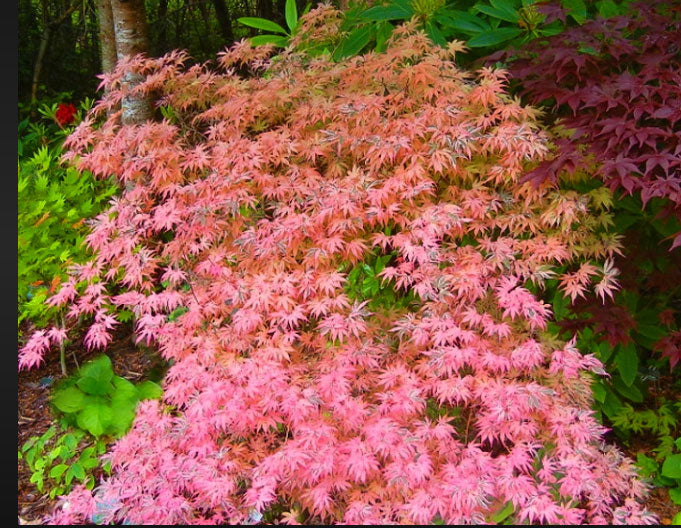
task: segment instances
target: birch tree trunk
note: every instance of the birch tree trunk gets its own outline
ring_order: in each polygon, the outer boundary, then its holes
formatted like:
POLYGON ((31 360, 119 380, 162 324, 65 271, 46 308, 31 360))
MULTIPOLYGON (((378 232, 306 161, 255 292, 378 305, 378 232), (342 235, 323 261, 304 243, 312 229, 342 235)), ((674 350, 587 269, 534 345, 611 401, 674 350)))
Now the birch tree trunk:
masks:
MULTIPOLYGON (((144 52, 148 52, 148 43, 144 0, 110 0, 112 11, 117 56, 118 60, 144 52)), ((139 124, 153 118, 153 108, 150 97, 135 96, 129 95, 122 100, 122 121, 123 125, 132 124, 139 124)), ((143 81, 143 75, 128 73, 123 83, 130 89, 143 81)))
POLYGON ((101 53, 101 70, 105 73, 111 72, 114 68, 117 60, 116 45, 111 0, 97 0, 97 11, 99 26, 99 37, 101 53))

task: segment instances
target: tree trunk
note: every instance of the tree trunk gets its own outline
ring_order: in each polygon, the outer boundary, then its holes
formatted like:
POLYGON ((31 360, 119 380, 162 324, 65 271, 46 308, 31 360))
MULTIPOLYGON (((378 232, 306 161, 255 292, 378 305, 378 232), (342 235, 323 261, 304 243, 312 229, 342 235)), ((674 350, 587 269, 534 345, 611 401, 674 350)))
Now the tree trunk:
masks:
MULTIPOLYGON (((117 55, 119 60, 148 51, 146 20, 144 0, 111 0, 117 55)), ((123 125, 132 124, 140 124, 152 118, 153 114, 153 108, 150 96, 134 96, 130 95, 123 98, 122 105, 122 121, 123 125)), ((128 73, 122 83, 127 89, 131 89, 143 80, 143 76, 139 74, 128 73)))
POLYGON ((225 45, 228 45, 234 42, 234 38, 231 19, 224 0, 213 0, 213 4, 216 12, 216 17, 219 23, 221 33, 225 41, 225 45))
POLYGON ((116 43, 114 30, 113 15, 112 11, 111 0, 97 0, 97 11, 99 26, 99 38, 101 53, 101 70, 105 73, 111 72, 114 68, 117 60, 116 43))

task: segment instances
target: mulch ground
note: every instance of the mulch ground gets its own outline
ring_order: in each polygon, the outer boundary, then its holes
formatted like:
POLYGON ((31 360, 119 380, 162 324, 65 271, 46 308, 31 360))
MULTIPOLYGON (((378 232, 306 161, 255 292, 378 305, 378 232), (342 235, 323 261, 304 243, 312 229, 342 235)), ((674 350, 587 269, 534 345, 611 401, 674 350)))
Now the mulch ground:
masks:
MULTIPOLYGON (((32 436, 40 436, 53 424, 54 418, 48 400, 51 385, 62 376, 58 351, 54 351, 46 356, 46 361, 41 368, 18 373, 18 449, 32 436)), ((118 330, 111 345, 106 350, 107 355, 111 358, 115 373, 135 382, 145 379, 152 370, 160 368, 163 360, 148 350, 135 346, 130 326, 118 330)), ((58 499, 49 499, 49 495, 39 493, 30 481, 31 473, 26 464, 20 461, 18 469, 18 508, 19 524, 40 524, 44 515, 48 514, 58 499)), ((662 488, 654 488, 646 502, 647 508, 656 514, 663 525, 669 525, 675 514, 679 511, 679 507, 672 502, 666 489, 662 488)), ((656 444, 654 438, 644 438, 638 437, 627 446, 620 446, 627 455, 635 459, 638 452, 650 454, 656 444)), ((100 351, 87 351, 77 346, 72 346, 67 349, 67 368, 70 374, 76 367, 73 356, 74 351, 80 364, 99 355, 100 351)))
MULTIPOLYGON (((56 381, 62 377, 58 351, 54 351, 47 355, 41 368, 19 372, 18 379, 18 450, 31 436, 41 436, 54 422, 54 416, 50 408, 49 399, 50 389, 56 381)), ((120 328, 115 334, 113 342, 105 351, 112 361, 114 372, 130 381, 137 382, 146 378, 150 370, 158 367, 161 361, 156 355, 137 347, 134 343, 131 327, 120 328)), ((48 513, 57 501, 46 494, 41 494, 30 481, 31 471, 23 461, 18 462, 18 515, 20 524, 39 524, 43 516, 48 513)), ((73 355, 75 352, 79 365, 99 355, 101 351, 88 351, 81 348, 79 344, 67 348, 66 361, 68 374, 74 372, 76 367, 73 355)))

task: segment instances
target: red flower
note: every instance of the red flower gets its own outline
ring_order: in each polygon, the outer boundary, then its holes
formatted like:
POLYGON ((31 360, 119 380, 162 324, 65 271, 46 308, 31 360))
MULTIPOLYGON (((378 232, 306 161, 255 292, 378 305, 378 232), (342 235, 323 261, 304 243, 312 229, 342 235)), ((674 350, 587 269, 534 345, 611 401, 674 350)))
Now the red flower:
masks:
POLYGON ((55 116, 56 120, 59 125, 63 126, 69 124, 74 121, 74 116, 77 110, 75 106, 71 103, 66 104, 61 102, 58 106, 55 116))

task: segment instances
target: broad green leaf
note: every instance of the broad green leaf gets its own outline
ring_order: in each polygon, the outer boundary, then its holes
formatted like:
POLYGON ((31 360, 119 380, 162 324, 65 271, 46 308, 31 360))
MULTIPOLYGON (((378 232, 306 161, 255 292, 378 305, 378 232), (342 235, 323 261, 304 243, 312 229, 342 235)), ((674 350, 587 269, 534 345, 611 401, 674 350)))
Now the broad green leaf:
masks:
POLYGON ((394 27, 389 21, 385 21, 378 24, 376 28, 376 51, 380 53, 381 52, 385 51, 387 41, 390 37, 394 29, 394 27))
POLYGON ((140 400, 151 399, 160 399, 163 393, 162 388, 157 384, 151 381, 145 381, 137 385, 137 389, 139 396, 140 400))
POLYGON ((662 464, 661 475, 668 478, 675 479, 681 479, 681 454, 674 454, 667 457, 662 464))
POLYGON ((516 10, 511 7, 509 9, 508 7, 500 8, 493 6, 481 4, 477 4, 474 8, 479 11, 489 16, 502 20, 513 23, 517 23, 520 18, 516 10))
POLYGON ((600 381, 593 384, 591 388, 594 396, 595 400, 601 403, 604 403, 607 395, 606 390, 602 383, 600 381))
POLYGON ((607 341, 603 341, 597 345, 596 355, 601 362, 606 363, 611 356, 614 349, 607 341))
POLYGON ((618 396, 611 390, 606 386, 606 397, 604 402, 602 403, 601 408, 606 416, 612 420, 616 417, 622 407, 622 403, 618 396))
POLYGON ((640 403, 643 402, 643 396, 638 388, 632 383, 629 387, 625 384, 620 376, 614 376, 612 380, 612 384, 615 389, 622 395, 628 399, 636 403, 640 403))
POLYGON ((614 360, 622 379, 627 386, 631 386, 635 380, 638 370, 639 359, 637 354, 635 345, 632 342, 625 345, 620 345, 614 360))
POLYGON ((131 425, 135 417, 135 404, 128 401, 127 404, 123 402, 114 402, 112 405, 112 418, 111 427, 116 434, 120 436, 127 432, 131 425))
POLYGON ((116 375, 113 379, 113 385, 115 390, 112 396, 112 400, 129 400, 136 401, 138 398, 138 393, 137 389, 133 383, 126 379, 116 375))
POLYGON ((613 0, 600 0, 595 3, 598 10, 600 17, 605 18, 609 18, 620 14, 620 10, 613 0))
POLYGON ((75 387, 70 387, 56 391, 52 401, 59 410, 66 413, 72 413, 81 410, 85 404, 85 395, 82 391, 75 387))
POLYGON ((96 404, 89 405, 78 414, 77 421, 78 426, 88 431, 93 435, 98 437, 102 435, 110 425, 113 417, 112 409, 108 405, 94 403, 96 404))
POLYGON ((430 20, 425 23, 425 29, 427 34, 434 43, 442 47, 447 47, 447 42, 445 38, 435 24, 430 20))
POLYGON ((81 378, 77 381, 77 387, 87 394, 101 396, 110 393, 113 389, 111 382, 107 381, 104 382, 98 379, 89 376, 81 378))
POLYGON ((338 60, 347 57, 353 56, 359 53, 370 41, 373 35, 374 31, 373 25, 366 25, 356 29, 348 35, 348 36, 341 44, 334 54, 334 59, 338 60))
POLYGON ((481 19, 464 11, 446 10, 443 16, 438 17, 438 21, 442 25, 451 27, 463 33, 474 35, 491 29, 487 23, 481 19))
POLYGON ((567 11, 568 15, 572 17, 577 23, 582 24, 585 22, 587 15, 587 10, 583 0, 562 0, 563 5, 567 11))
POLYGON ((298 23, 298 19, 297 8, 295 0, 286 0, 285 9, 285 17, 288 28, 292 33, 296 28, 298 23))
POLYGON ((288 34, 286 30, 276 23, 266 19, 255 17, 242 17, 237 19, 237 23, 238 22, 244 25, 258 29, 279 33, 286 35, 288 34))
POLYGON ((397 20, 408 20, 414 13, 412 9, 406 5, 399 5, 396 3, 392 3, 387 6, 374 6, 361 13, 360 17, 366 20, 378 21, 397 20))
POLYGON ((498 28, 476 35, 467 42, 468 47, 483 47, 492 46, 513 39, 522 33, 522 30, 517 28, 498 28))
MULTIPOLYGON (((668 491, 670 497, 675 504, 681 505, 681 485, 674 488, 670 488, 668 491)), ((675 518, 680 518, 673 524, 678 524, 681 520, 681 513, 678 513, 675 518)))
POLYGON ((109 357, 105 355, 102 355, 97 358, 87 363, 80 368, 79 373, 80 377, 91 377, 102 381, 103 382, 110 381, 113 376, 113 373, 111 361, 109 357))
POLYGON ((496 513, 492 517, 492 521, 497 524, 501 523, 503 521, 511 515, 514 511, 514 504, 510 501, 506 503, 503 509, 496 513))
POLYGON ((267 34, 265 35, 260 35, 250 38, 249 40, 253 46, 257 46, 270 44, 274 45, 278 47, 286 47, 289 42, 289 37, 285 36, 267 34))

